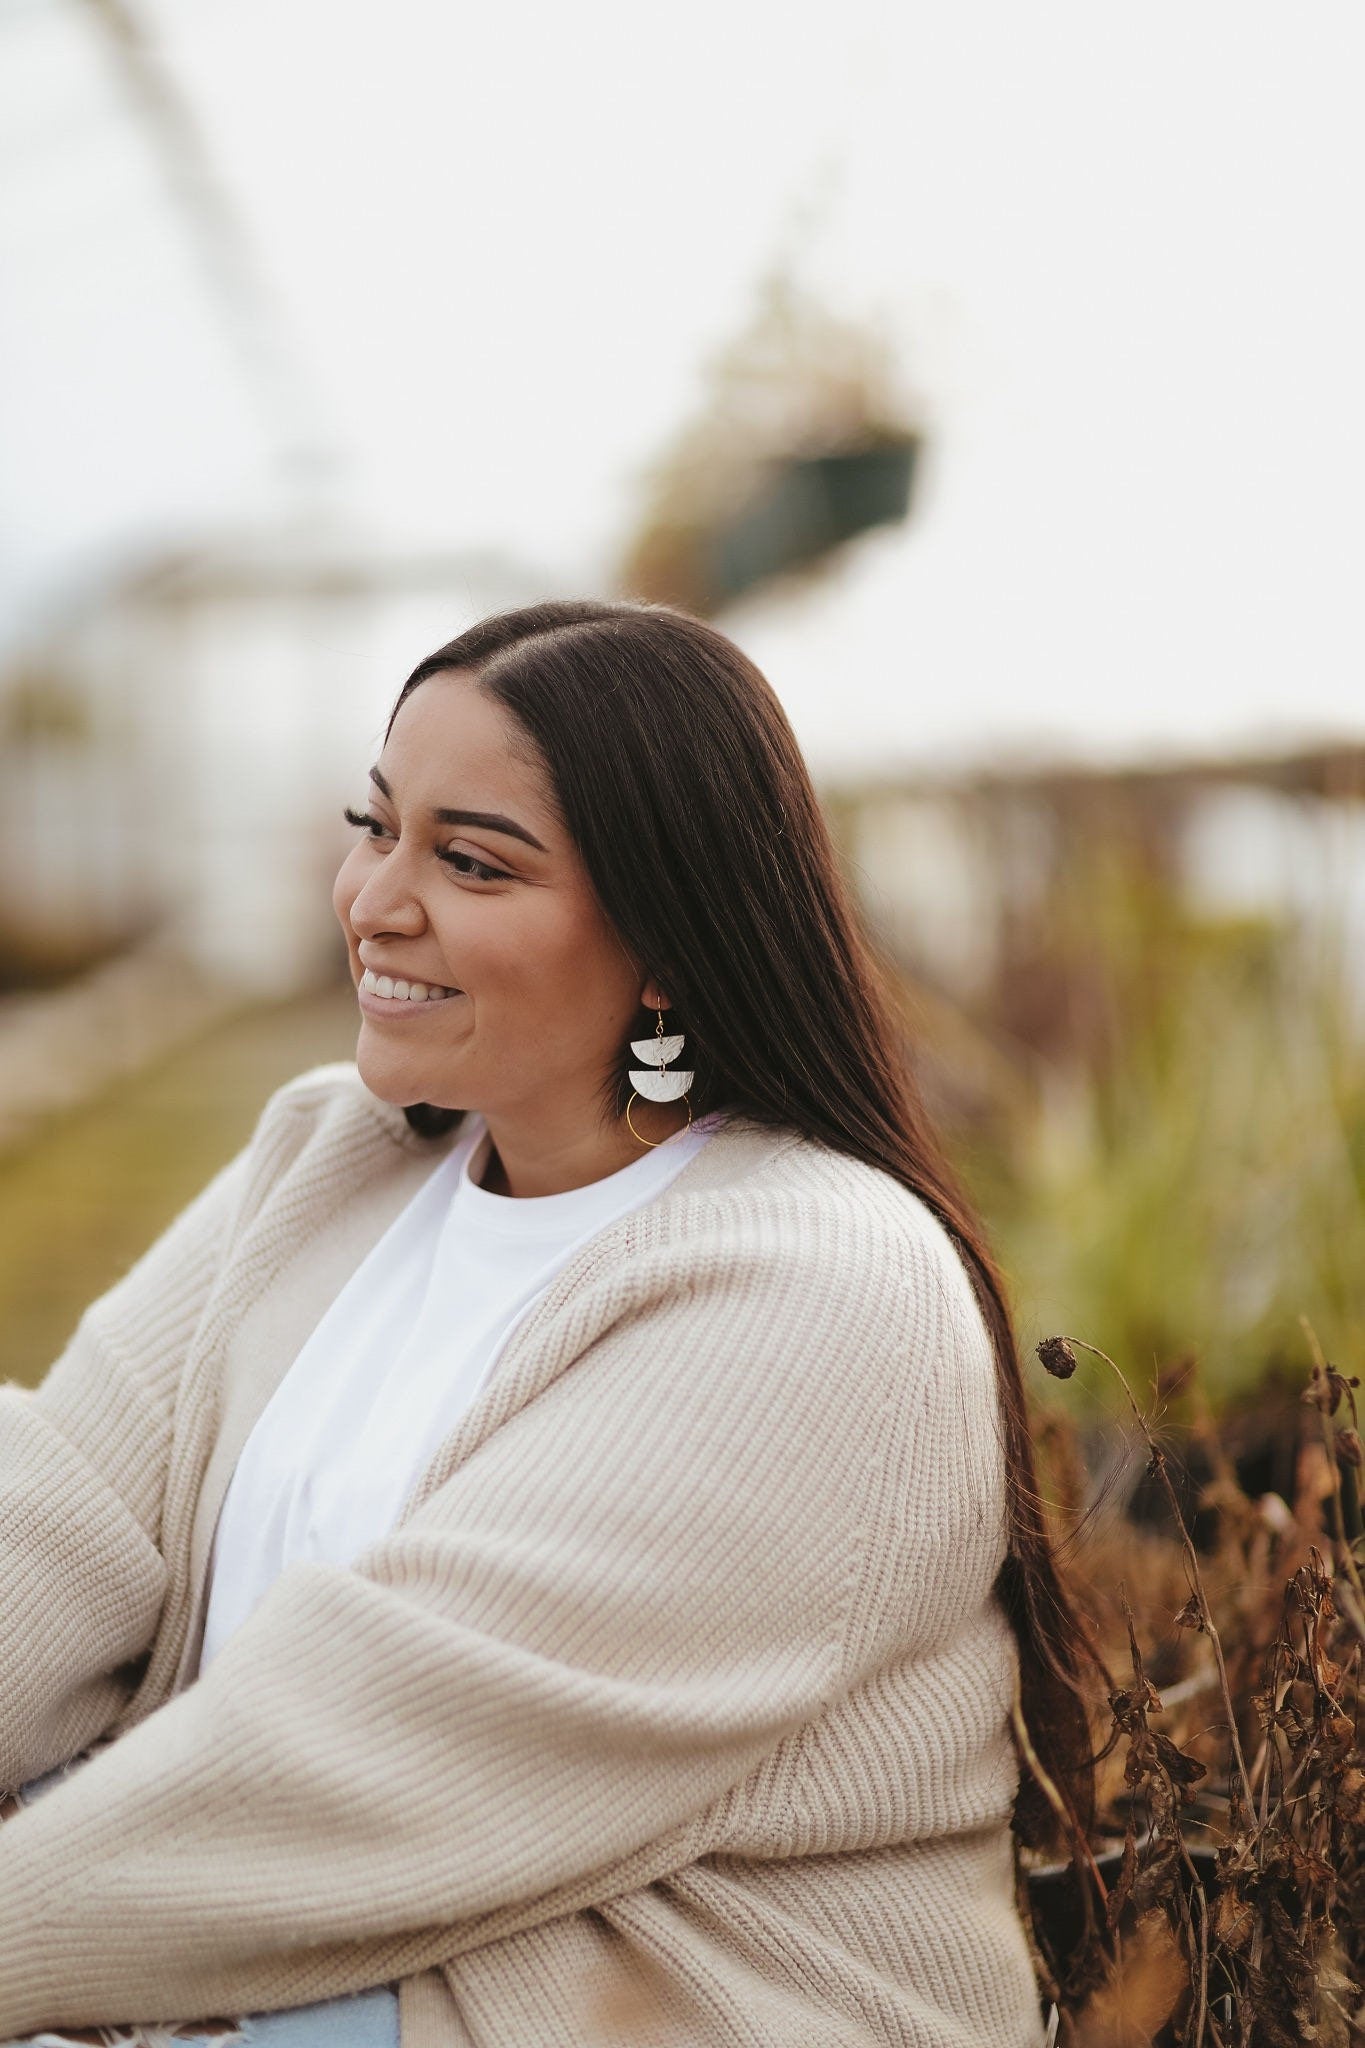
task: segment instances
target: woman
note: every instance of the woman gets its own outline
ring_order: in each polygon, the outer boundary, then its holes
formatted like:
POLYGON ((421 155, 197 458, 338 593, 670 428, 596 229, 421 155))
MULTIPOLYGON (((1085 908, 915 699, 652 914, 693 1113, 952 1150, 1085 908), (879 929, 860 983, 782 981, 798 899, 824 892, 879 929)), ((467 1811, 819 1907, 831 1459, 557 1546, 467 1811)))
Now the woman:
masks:
POLYGON ((951 2043, 1020 2048, 1041 2038, 1038 1998, 1012 1891, 1011 1827, 1041 1840, 1048 1810, 1011 1734, 1084 1822, 1089 1792, 1083 1634, 1059 1583, 1040 1518, 1019 1367, 1000 1280, 927 1122, 792 732, 766 680, 723 634, 667 607, 576 601, 495 615, 423 660, 401 690, 334 895, 361 1012, 356 1061, 310 1070, 272 1096, 251 1141, 82 1323, 37 1393, 0 1392, 0 1783, 21 1793, 0 1853, 0 2037, 48 2029, 234 2014, 250 2040, 476 2048, 951 2043))

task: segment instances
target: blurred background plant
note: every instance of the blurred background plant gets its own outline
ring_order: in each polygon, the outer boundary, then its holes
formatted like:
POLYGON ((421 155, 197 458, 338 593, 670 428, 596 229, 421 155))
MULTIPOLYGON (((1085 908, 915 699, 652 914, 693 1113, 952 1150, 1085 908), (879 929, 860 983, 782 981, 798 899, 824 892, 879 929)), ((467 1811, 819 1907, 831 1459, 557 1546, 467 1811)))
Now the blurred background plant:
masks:
POLYGON ((1361 760, 1225 764, 1217 773, 994 777, 959 786, 842 795, 836 806, 873 923, 899 963, 924 1082, 1001 1251, 1024 1338, 1060 1325, 1082 1328, 1150 1380, 1194 1349, 1212 1396, 1251 1399, 1265 1377, 1297 1371, 1300 1313, 1309 1314, 1337 1354, 1359 1357, 1365 1332, 1365 1041, 1358 871, 1340 865, 1339 826, 1359 845, 1361 760), (1249 804, 1261 842, 1259 873, 1241 864, 1249 804))

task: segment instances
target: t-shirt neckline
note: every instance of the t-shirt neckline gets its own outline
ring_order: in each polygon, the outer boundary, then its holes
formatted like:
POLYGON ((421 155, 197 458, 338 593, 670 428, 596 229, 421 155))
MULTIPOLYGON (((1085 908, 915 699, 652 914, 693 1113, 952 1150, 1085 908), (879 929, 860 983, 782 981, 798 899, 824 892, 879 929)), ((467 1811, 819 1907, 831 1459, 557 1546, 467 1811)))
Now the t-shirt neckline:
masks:
POLYGON ((612 1211, 637 1189, 669 1177, 677 1162, 693 1155, 692 1137, 705 1138, 725 1120, 722 1111, 703 1117, 619 1169, 577 1188, 537 1197, 513 1197, 484 1189, 474 1176, 485 1168, 492 1140, 482 1115, 472 1112, 472 1126, 461 1151, 453 1200, 464 1216, 501 1230, 532 1234, 542 1229, 555 1232, 599 1211, 612 1211))

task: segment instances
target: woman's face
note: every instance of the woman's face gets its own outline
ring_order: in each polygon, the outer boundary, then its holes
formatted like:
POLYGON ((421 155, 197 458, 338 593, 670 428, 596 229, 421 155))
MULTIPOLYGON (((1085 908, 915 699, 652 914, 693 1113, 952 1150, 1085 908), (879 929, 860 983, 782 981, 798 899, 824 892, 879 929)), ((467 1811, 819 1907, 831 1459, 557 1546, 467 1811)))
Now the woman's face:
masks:
POLYGON ((599 905, 528 735, 465 671, 432 675, 409 694, 396 715, 365 800, 354 807, 370 816, 337 874, 332 901, 345 935, 362 1015, 356 1057, 361 1080, 383 1101, 479 1110, 489 1117, 557 1123, 596 1117, 603 1079, 624 1053, 642 1003, 663 999, 654 981, 642 978, 599 905), (428 999, 370 994, 361 984, 367 967, 402 984, 426 983, 428 999))

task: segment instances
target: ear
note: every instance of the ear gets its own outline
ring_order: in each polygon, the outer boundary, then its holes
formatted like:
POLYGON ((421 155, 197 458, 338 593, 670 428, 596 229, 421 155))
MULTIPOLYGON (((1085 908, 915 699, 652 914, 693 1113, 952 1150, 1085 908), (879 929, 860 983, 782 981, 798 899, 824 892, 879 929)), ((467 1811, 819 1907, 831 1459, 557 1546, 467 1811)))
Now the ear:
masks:
POLYGON ((652 979, 644 985, 641 994, 642 1007, 653 1009, 662 1008, 666 1010, 672 1007, 667 994, 663 992, 658 983, 652 979))

